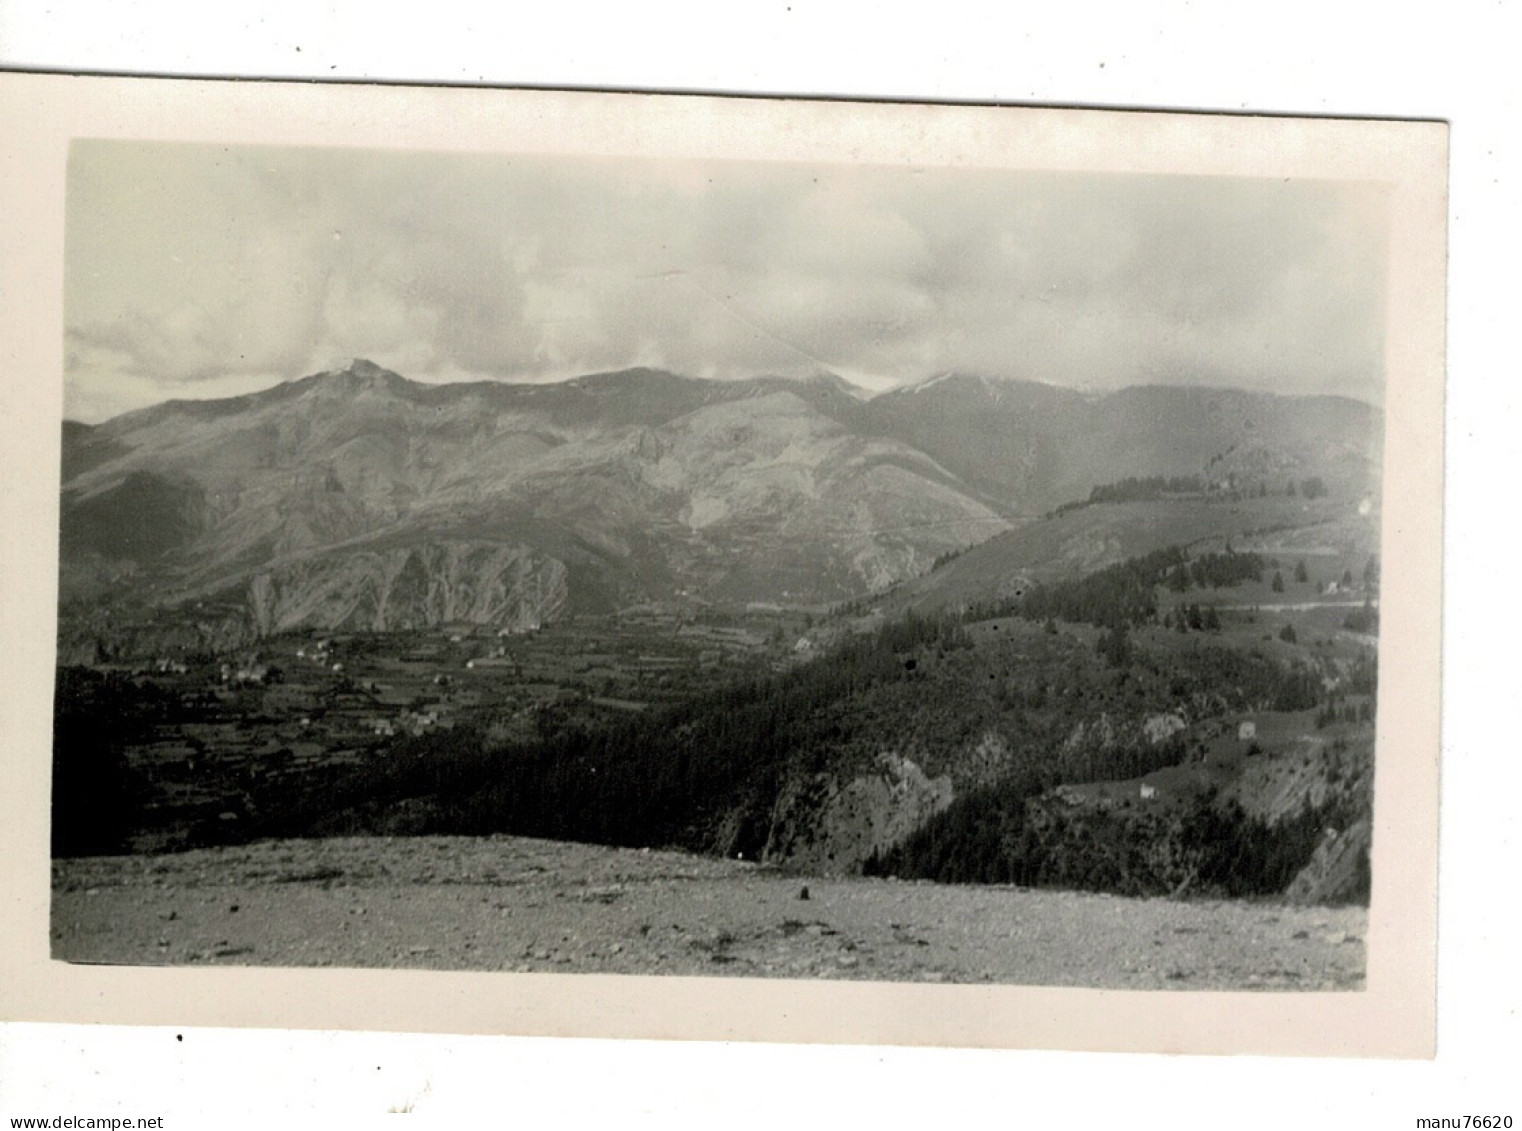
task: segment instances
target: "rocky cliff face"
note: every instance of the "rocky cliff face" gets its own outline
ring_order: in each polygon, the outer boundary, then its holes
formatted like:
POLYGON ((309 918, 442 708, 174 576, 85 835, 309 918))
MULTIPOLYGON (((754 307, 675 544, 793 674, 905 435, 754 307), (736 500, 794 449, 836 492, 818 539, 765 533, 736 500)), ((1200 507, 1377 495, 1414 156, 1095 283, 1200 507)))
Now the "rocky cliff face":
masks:
POLYGON ((522 545, 448 541, 388 549, 333 553, 257 574, 249 584, 248 604, 255 629, 261 636, 303 627, 330 630, 389 631, 416 629, 459 621, 516 632, 536 628, 554 619, 568 599, 566 564, 522 545))
POLYGON ((1296 904, 1339 904, 1353 902, 1367 902, 1370 888, 1370 856, 1372 840, 1372 819, 1365 815, 1345 830, 1328 829, 1307 864, 1294 879, 1285 893, 1286 902, 1296 904))
POLYGON ((889 752, 879 756, 874 772, 843 781, 825 773, 794 783, 780 794, 774 806, 764 859, 788 862, 814 874, 856 874, 870 857, 886 853, 954 800, 954 790, 949 775, 931 779, 911 760, 889 752))
POLYGON ((1368 734, 1340 743, 1320 735, 1301 736, 1292 746, 1249 760, 1222 794, 1223 801, 1236 801, 1248 815, 1271 824, 1293 818, 1308 809, 1322 807, 1335 802, 1366 811, 1372 806, 1373 784, 1373 735, 1368 734))

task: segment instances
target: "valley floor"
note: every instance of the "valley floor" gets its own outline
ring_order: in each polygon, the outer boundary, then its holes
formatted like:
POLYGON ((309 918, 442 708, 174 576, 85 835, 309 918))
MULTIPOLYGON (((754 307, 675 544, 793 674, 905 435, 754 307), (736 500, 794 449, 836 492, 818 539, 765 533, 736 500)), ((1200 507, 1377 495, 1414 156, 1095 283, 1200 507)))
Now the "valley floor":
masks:
POLYGON ((53 864, 52 953, 57 960, 109 964, 323 966, 1008 983, 1136 989, 1353 990, 1364 986, 1366 909, 1298 907, 1267 903, 1127 899, 1087 893, 790 875, 741 861, 507 837, 473 838, 283 840, 166 855, 59 860, 53 864))

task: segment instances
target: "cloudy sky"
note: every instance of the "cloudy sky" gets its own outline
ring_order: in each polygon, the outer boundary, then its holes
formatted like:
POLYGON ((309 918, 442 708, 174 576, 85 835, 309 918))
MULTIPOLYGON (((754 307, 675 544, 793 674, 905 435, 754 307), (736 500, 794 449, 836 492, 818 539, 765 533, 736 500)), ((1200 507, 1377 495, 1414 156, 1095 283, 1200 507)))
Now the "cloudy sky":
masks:
POLYGON ((834 372, 874 389, 954 370, 1098 388, 1146 382, 1214 384, 1381 399, 1386 223, 1385 197, 1374 185, 1175 177, 532 158, 80 141, 70 151, 66 250, 66 414, 90 422, 170 398, 234 395, 366 357, 416 380, 546 380, 640 364, 713 377, 834 372))

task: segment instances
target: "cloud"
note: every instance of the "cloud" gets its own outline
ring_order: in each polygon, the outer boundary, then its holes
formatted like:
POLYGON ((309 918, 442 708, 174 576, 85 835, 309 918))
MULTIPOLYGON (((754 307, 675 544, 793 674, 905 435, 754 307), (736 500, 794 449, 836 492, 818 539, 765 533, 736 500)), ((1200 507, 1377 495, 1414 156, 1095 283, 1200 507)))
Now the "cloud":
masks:
POLYGON ((77 141, 70 157, 66 281, 68 403, 90 413, 311 373, 347 356, 366 356, 420 380, 537 380, 641 363, 719 377, 833 369, 889 384, 949 369, 1103 386, 1159 379, 1379 396, 1385 229, 1382 197, 1370 186, 1193 178, 562 159, 77 141))

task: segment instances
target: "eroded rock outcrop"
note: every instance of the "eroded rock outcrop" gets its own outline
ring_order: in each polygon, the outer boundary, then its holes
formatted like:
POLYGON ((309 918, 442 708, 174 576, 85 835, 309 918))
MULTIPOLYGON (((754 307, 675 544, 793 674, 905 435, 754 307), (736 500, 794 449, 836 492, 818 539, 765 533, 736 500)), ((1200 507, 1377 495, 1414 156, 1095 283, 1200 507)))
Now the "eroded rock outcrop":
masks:
POLYGON ((261 635, 301 628, 396 631, 462 622, 518 631, 538 627, 554 618, 567 601, 567 571, 563 562, 520 545, 451 541, 383 550, 357 551, 314 558, 258 575, 250 582, 248 600, 253 622, 261 635))
POLYGON ((842 781, 828 775, 816 775, 784 790, 775 803, 764 860, 786 862, 816 873, 853 873, 875 854, 881 855, 911 834, 928 819, 951 804, 955 794, 949 775, 930 779, 914 761, 890 752, 879 755, 873 773, 842 781))
POLYGON ((1327 829, 1308 863, 1296 876, 1284 893, 1287 902, 1298 904, 1333 904, 1368 901, 1370 879, 1371 819, 1363 817, 1344 830, 1327 829))

